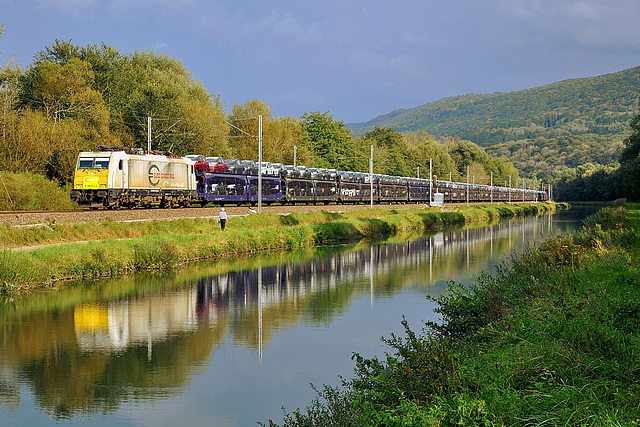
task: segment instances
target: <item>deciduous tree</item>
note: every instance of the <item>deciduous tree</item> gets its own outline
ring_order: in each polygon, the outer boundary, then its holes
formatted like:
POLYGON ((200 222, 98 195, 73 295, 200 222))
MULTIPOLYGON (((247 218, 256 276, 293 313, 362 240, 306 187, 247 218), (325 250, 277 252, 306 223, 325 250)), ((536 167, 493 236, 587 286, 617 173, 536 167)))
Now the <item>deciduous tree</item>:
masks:
POLYGON ((640 110, 637 115, 632 119, 630 125, 633 131, 624 141, 625 147, 620 156, 620 173, 624 195, 631 200, 640 201, 640 110))
POLYGON ((329 111, 322 113, 318 112, 306 113, 302 116, 303 132, 303 142, 313 155, 310 166, 332 168, 344 170, 358 170, 362 162, 355 151, 354 139, 350 136, 348 131, 344 122, 335 120, 329 111))

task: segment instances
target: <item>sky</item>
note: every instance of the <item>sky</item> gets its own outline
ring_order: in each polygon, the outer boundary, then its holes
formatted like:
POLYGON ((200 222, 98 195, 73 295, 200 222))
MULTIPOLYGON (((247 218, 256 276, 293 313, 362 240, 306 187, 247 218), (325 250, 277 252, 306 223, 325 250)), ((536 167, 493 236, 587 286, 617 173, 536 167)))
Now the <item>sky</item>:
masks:
POLYGON ((0 22, 6 30, 0 38, 0 66, 11 60, 24 69, 31 64, 33 55, 58 40, 70 40, 77 46, 104 43, 115 47, 123 54, 150 50, 181 60, 196 81, 201 81, 211 94, 219 95, 229 113, 233 105, 257 98, 268 104, 276 117, 299 117, 308 112, 330 112, 335 119, 347 123, 364 122, 401 108, 411 108, 446 97, 474 93, 511 92, 568 79, 607 74, 640 65, 640 0, 369 0, 296 0, 0 0, 0 22))

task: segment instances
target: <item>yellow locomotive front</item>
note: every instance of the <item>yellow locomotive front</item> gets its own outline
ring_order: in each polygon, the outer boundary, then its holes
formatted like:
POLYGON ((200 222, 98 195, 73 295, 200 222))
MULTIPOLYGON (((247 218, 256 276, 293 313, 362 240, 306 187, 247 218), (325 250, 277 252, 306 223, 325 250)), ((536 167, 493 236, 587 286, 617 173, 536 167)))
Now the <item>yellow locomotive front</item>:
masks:
POLYGON ((79 155, 74 176, 73 188, 71 192, 71 200, 77 203, 81 206, 98 207, 108 206, 109 169, 111 153, 97 152, 83 152, 79 155))

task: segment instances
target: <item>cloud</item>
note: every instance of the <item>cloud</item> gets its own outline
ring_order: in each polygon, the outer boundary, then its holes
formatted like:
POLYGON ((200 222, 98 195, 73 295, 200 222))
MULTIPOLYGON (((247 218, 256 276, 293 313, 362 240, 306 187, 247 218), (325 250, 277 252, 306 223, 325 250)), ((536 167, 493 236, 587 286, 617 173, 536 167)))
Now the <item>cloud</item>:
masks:
POLYGON ((282 36, 297 43, 305 43, 317 39, 319 35, 319 31, 316 25, 304 26, 289 13, 282 14, 272 11, 269 15, 254 22, 247 25, 247 32, 264 33, 279 37, 282 36))
POLYGON ((176 10, 190 7, 197 6, 198 0, 36 0, 40 8, 57 10, 75 17, 84 17, 86 13, 99 14, 106 10, 115 13, 140 9, 145 9, 150 12, 154 13, 165 10, 176 10))
POLYGON ((119 11, 131 9, 136 9, 142 7, 153 7, 154 10, 158 8, 167 9, 178 9, 186 7, 193 7, 197 6, 198 2, 197 0, 111 0, 105 1, 103 0, 109 10, 119 10, 119 11))
POLYGON ((161 41, 156 41, 153 46, 153 48, 154 52, 159 53, 164 53, 165 49, 167 48, 167 44, 165 42, 161 41))
POLYGON ((280 13, 272 10, 267 16, 250 17, 242 10, 236 10, 229 12, 220 7, 215 7, 202 14, 200 18, 193 28, 201 36, 219 43, 230 42, 236 45, 259 45, 264 46, 274 42, 301 45, 320 39, 320 32, 316 24, 304 25, 290 13, 280 13))
POLYGON ((39 7, 47 9, 55 9, 61 11, 70 15, 76 16, 89 10, 95 8, 98 3, 98 0, 38 0, 39 7))
POLYGON ((368 81, 377 82, 379 87, 390 88, 405 88, 415 84, 427 74, 427 68, 417 57, 410 55, 404 55, 384 54, 365 52, 359 52, 350 54, 349 63, 353 74, 362 76, 360 83, 363 83, 362 78, 368 81))
POLYGON ((614 2, 607 0, 538 0, 534 1, 520 0, 494 0, 489 4, 499 13, 513 21, 512 26, 526 32, 537 31, 543 35, 546 43, 554 42, 574 43, 576 47, 595 48, 621 48, 630 47, 636 49, 640 48, 640 38, 637 37, 635 29, 640 26, 640 3, 636 0, 618 0, 614 2), (531 27, 526 29, 519 26, 523 24, 531 27))
POLYGON ((433 42, 436 40, 431 34, 425 33, 414 33, 410 31, 406 31, 402 34, 401 39, 405 44, 412 45, 416 45, 433 42))

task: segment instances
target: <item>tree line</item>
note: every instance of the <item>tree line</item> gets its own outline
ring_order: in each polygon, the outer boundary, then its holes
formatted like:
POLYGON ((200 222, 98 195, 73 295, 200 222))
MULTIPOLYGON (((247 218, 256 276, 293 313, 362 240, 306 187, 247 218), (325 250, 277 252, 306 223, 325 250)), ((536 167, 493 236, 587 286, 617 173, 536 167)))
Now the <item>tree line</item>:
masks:
POLYGON ((554 193, 558 200, 581 201, 610 201, 623 198, 633 201, 640 201, 640 109, 630 123, 631 133, 623 142, 623 148, 618 158, 618 162, 605 165, 594 163, 586 163, 575 168, 565 170, 556 174, 554 182, 556 183, 554 193))
POLYGON ((518 171, 508 159, 491 157, 479 146, 469 141, 453 138, 437 141, 425 131, 397 133, 393 128, 374 128, 363 136, 353 137, 344 122, 334 119, 330 112, 308 112, 299 117, 280 117, 262 100, 250 100, 241 105, 233 105, 229 114, 219 95, 212 95, 179 60, 151 51, 141 51, 125 54, 106 44, 77 46, 68 41, 57 41, 35 54, 31 64, 23 70, 9 60, 0 70, 0 171, 27 172, 43 175, 64 185, 72 180, 77 155, 80 151, 95 150, 101 145, 147 148, 148 117, 151 118, 152 148, 157 151, 169 151, 178 155, 197 154, 258 160, 258 115, 262 116, 263 161, 292 164, 296 155, 297 164, 365 172, 369 170, 370 147, 373 146, 374 172, 400 176, 428 176, 430 158, 433 162, 433 172, 440 179, 466 180, 468 170, 469 181, 488 185, 492 174, 496 185, 521 183, 518 171))

